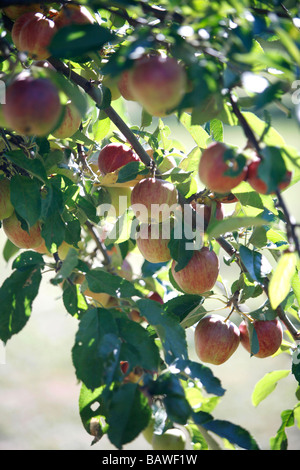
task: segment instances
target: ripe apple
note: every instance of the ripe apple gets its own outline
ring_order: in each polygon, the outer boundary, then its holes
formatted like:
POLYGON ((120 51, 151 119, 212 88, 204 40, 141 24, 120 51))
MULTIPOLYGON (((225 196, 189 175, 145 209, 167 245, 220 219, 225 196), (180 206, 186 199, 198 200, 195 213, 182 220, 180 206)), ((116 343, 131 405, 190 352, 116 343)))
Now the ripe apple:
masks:
POLYGON ((33 249, 39 247, 43 243, 43 239, 41 235, 41 230, 40 225, 38 222, 30 228, 28 232, 22 229, 21 223, 17 217, 15 211, 10 217, 3 220, 3 228, 6 235, 9 240, 16 246, 23 249, 33 249))
POLYGON ((28 12, 40 12, 42 11, 41 6, 38 2, 34 4, 22 5, 23 4, 18 5, 14 5, 9 7, 3 8, 3 11, 7 17, 14 21, 15 20, 22 15, 28 12))
POLYGON ((71 5, 64 5, 57 15, 54 20, 57 28, 59 29, 66 26, 73 24, 90 24, 94 23, 94 18, 85 7, 77 5, 69 4, 71 5))
POLYGON ((171 213, 175 211, 175 206, 177 206, 178 199, 178 195, 176 187, 172 183, 152 177, 148 178, 145 178, 139 181, 134 187, 131 194, 131 206, 136 216, 141 223, 158 223, 170 219, 171 213))
POLYGON ((164 303, 164 302, 161 296, 156 292, 150 292, 147 296, 147 298, 155 301, 163 305, 164 303))
POLYGON ((149 114, 158 117, 163 117, 169 115, 180 102, 185 93, 187 80, 185 69, 182 66, 178 61, 170 57, 159 55, 145 55, 136 61, 129 74, 129 88, 135 100, 139 102, 149 114))
MULTIPOLYGON (((96 304, 100 304, 103 308, 107 306, 110 299, 110 295, 106 293, 98 293, 92 292, 88 287, 83 293, 85 296, 90 298, 97 302, 96 303, 96 304)), ((74 280, 75 284, 79 284, 82 285, 85 280, 85 276, 82 274, 78 274, 75 278, 74 280)))
POLYGON ((229 359, 239 346, 240 340, 240 332, 238 327, 229 320, 225 321, 223 317, 215 314, 211 314, 206 316, 199 321, 195 329, 194 334, 195 351, 201 361, 217 365, 223 364, 225 362, 229 359))
POLYGON ((41 13, 37 13, 31 12, 32 13, 27 13, 16 20, 12 29, 12 38, 19 51, 28 53, 29 57, 39 60, 46 60, 50 55, 48 47, 54 35, 57 31, 57 28, 53 20, 46 17, 41 13))
POLYGON ((72 137, 79 128, 82 118, 82 117, 76 106, 72 102, 68 102, 65 107, 64 116, 62 122, 59 126, 52 134, 55 137, 59 139, 63 139, 72 137))
POLYGON ((229 192, 246 178, 247 170, 246 164, 239 174, 235 176, 226 175, 225 173, 231 168, 235 169, 237 164, 234 160, 231 166, 231 160, 225 161, 223 156, 228 149, 226 145, 220 142, 213 142, 203 151, 199 165, 199 177, 203 184, 212 191, 223 194, 229 192))
POLYGON ((215 252, 207 247, 203 247, 200 251, 195 251, 191 259, 185 267, 179 271, 175 271, 177 263, 174 259, 171 268, 171 269, 174 280, 183 291, 188 294, 193 294, 200 295, 212 289, 216 283, 219 273, 219 260, 215 252))
MULTIPOLYGON (((258 171, 260 163, 260 159, 255 159, 248 165, 248 169, 246 179, 253 189, 259 193, 264 195, 268 194, 272 194, 276 191, 269 193, 267 185, 258 175, 258 171)), ((292 177, 292 171, 287 171, 284 178, 282 182, 279 183, 278 188, 281 191, 288 187, 291 181, 292 177)))
POLYGON ((164 223, 160 224, 141 224, 138 231, 136 238, 137 247, 143 256, 146 260, 152 263, 160 263, 169 261, 171 258, 171 254, 169 249, 168 244, 170 240, 170 233, 169 222, 167 222, 168 226, 164 223))
POLYGON ((130 71, 128 70, 124 70, 121 74, 118 80, 117 85, 120 93, 123 98, 128 101, 136 101, 130 89, 129 84, 129 77, 130 71))
POLYGON ((136 154, 132 149, 124 144, 115 142, 108 144, 102 148, 99 154, 98 159, 98 167, 101 173, 104 175, 115 171, 126 165, 128 163, 136 161, 140 161, 139 157, 136 154))
POLYGON ((154 433, 152 437, 152 444, 153 450, 168 450, 166 451, 173 450, 184 450, 186 445, 186 437, 185 433, 181 430, 176 428, 168 429, 168 430, 161 434, 154 433))
POLYGON ((60 117, 62 111, 62 107, 60 101, 59 92, 49 79, 43 78, 35 78, 29 75, 20 74, 8 87, 6 95, 6 103, 3 107, 4 116, 10 128, 24 135, 29 135, 44 136, 49 134, 55 127, 60 117))
MULTIPOLYGON (((282 327, 280 321, 276 318, 277 319, 264 321, 260 320, 254 320, 253 325, 256 333, 259 346, 259 351, 253 356, 260 358, 265 358, 271 356, 276 353, 280 346, 282 342, 283 336, 283 332, 282 327)), ((247 324, 244 319, 239 326, 240 334, 240 339, 241 343, 248 352, 251 352, 250 340, 249 331, 247 324)))
POLYGON ((8 179, 4 179, 0 180, 0 220, 3 220, 8 218, 13 214, 14 210, 14 208, 11 202, 10 195, 10 183, 8 179))

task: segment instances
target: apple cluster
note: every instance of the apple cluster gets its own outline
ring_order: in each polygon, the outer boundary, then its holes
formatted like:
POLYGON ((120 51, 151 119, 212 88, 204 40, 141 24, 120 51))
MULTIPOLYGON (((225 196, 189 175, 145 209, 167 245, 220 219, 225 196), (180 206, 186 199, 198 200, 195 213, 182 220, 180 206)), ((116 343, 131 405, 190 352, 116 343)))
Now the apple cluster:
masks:
POLYGON ((255 357, 260 358, 270 357, 277 352, 281 345, 283 337, 283 330, 280 322, 277 318, 273 320, 255 320, 248 318, 242 321, 238 327, 229 319, 216 314, 210 314, 203 317, 198 323, 195 329, 194 334, 195 350, 197 355, 201 361, 215 365, 220 365, 227 361, 234 353, 240 344, 250 353, 255 357), (253 330, 257 338, 258 346, 258 351, 253 354, 251 344, 252 342, 253 330))

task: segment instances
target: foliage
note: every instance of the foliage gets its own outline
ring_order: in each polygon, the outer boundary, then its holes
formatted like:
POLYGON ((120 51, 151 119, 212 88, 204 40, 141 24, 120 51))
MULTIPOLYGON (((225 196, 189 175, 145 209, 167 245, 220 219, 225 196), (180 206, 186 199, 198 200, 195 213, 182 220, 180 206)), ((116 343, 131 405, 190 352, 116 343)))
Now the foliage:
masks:
MULTIPOLYGON (((277 382, 292 374, 295 381, 295 399, 299 400, 299 309, 300 305, 299 248, 295 224, 284 202, 284 194, 276 189, 287 169, 293 173, 290 187, 300 180, 299 152, 287 143, 273 126, 272 113, 277 108, 287 122, 294 115, 300 120, 297 84, 300 62, 300 11, 296 2, 243 0, 197 1, 162 0, 159 4, 137 0, 118 0, 110 2, 82 0, 94 18, 94 24, 72 24, 61 29, 55 34, 49 46, 48 66, 41 66, 24 52, 17 51, 11 37, 12 21, 2 12, 0 48, 1 81, 8 87, 15 75, 26 69, 35 77, 49 78, 59 91, 62 103, 72 100, 82 117, 80 128, 70 137, 58 140, 51 134, 42 137, 20 135, 1 121, 0 177, 10 179, 11 201, 23 228, 29 231, 38 221, 45 244, 44 253, 20 249, 8 239, 3 251, 4 261, 12 261, 12 272, 0 288, 0 339, 5 343, 27 326, 44 271, 53 271, 52 282, 61 293, 65 309, 79 325, 72 353, 75 374, 81 385, 79 411, 85 430, 93 436, 95 445, 105 433, 118 450, 136 438, 154 418, 157 434, 175 426, 184 427, 195 450, 218 446, 256 450, 260 446, 247 430, 227 420, 214 419, 213 412, 226 392, 207 364, 190 359, 186 335, 207 312, 206 302, 216 298, 216 309, 221 305, 244 318, 244 308, 249 298, 261 299, 260 308, 245 315, 251 319, 269 320, 279 316, 284 329, 284 341, 278 353, 290 356, 291 370, 272 371, 257 384, 252 396, 255 407, 276 388, 277 382), (202 152, 214 141, 224 142, 224 125, 241 127, 245 135, 244 148, 238 150, 244 164, 256 150, 262 153, 263 163, 259 175, 272 194, 259 194, 245 180, 231 191, 236 196, 231 215, 219 220, 213 217, 205 231, 205 241, 228 266, 236 262, 241 271, 226 293, 222 271, 212 292, 196 295, 183 292, 173 279, 169 262, 153 264, 141 259, 141 267, 131 275, 123 271, 124 262, 139 254, 133 232, 137 220, 129 206, 116 218, 100 213, 100 206, 112 201, 108 188, 133 187, 139 180, 152 174, 154 162, 158 171, 166 155, 175 158, 176 165, 159 176, 175 185, 182 201, 205 203, 207 197, 223 199, 203 188, 198 177, 198 167, 202 152), (161 51, 183 63, 190 84, 176 108, 169 113, 195 143, 188 155, 182 142, 172 135, 167 116, 154 118, 138 103, 126 101, 122 96, 113 100, 112 84, 123 71, 131 70, 137 58, 150 51, 161 51), (100 149, 110 142, 130 143, 142 161, 129 163, 116 173, 103 176, 97 170, 97 159, 100 149), (130 103, 139 115, 139 125, 132 124, 127 110, 130 103), (133 322, 129 314, 136 309, 145 320, 141 323, 133 322), (163 305, 147 297, 154 290, 164 298, 163 305), (109 303, 95 301, 92 294, 108 294, 109 303), (75 282, 78 274, 85 276, 82 285, 75 282), (69 249, 65 256, 59 251, 65 243, 69 249), (123 362, 130 364, 125 373, 119 365, 123 362), (145 150, 153 149, 152 163, 145 150)), ((282 423, 276 436, 270 438, 270 449, 288 449, 286 427, 300 424, 299 402, 293 410, 282 410, 282 423)), ((183 268, 191 257, 184 237, 180 241, 172 239, 169 245, 173 259, 183 268)), ((61 3, 43 2, 45 8, 60 9, 61 3)), ((8 0, 1 2, 2 8, 16 3, 8 0)), ((253 332, 252 351, 258 346, 253 332)))

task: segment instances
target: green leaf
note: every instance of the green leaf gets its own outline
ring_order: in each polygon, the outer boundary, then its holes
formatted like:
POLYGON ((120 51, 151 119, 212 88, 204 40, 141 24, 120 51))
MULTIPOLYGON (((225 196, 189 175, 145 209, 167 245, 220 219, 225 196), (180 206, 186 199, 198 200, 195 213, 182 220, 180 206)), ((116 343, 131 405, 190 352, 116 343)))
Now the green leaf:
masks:
POLYGON ((183 113, 180 119, 181 124, 185 127, 190 134, 193 139, 198 146, 199 147, 203 149, 207 147, 207 143, 210 138, 209 134, 199 125, 193 125, 192 122, 192 116, 186 113, 183 113))
POLYGON ((262 179, 266 183, 267 187, 267 191, 270 193, 274 192, 278 187, 280 182, 284 179, 286 172, 286 166, 280 150, 279 148, 270 146, 264 148, 261 153, 263 157, 260 164, 258 168, 258 177, 262 179))
POLYGON ((63 294, 63 302, 66 309, 73 317, 78 317, 84 313, 88 308, 84 295, 81 292, 79 284, 68 284, 64 287, 63 294))
POLYGON ((202 424, 203 427, 209 431, 213 432, 221 437, 226 439, 233 444, 237 445, 242 448, 248 450, 259 450, 259 446, 247 430, 238 425, 236 425, 227 421, 215 419, 216 420, 209 421, 202 424))
POLYGON ((88 310, 81 319, 75 339, 75 343, 72 349, 72 356, 77 378, 83 382, 87 388, 93 390, 112 381, 117 368, 120 369, 119 364, 120 362, 119 357, 121 346, 121 340, 115 320, 110 311, 101 308, 88 310))
POLYGON ((141 293, 128 281, 119 276, 111 274, 107 272, 101 268, 94 268, 89 271, 86 275, 86 279, 88 284, 89 289, 93 292, 98 293, 107 293, 114 297, 129 298, 136 296, 141 296, 141 293))
POLYGON ((108 436, 113 445, 120 449, 126 444, 134 440, 147 425, 149 422, 151 415, 151 410, 148 403, 148 399, 141 392, 136 384, 130 383, 124 385, 114 392, 110 403, 107 421, 109 426, 108 431, 108 436))
POLYGON ((259 226, 266 225, 266 220, 262 218, 258 217, 231 217, 225 218, 223 220, 210 223, 207 229, 207 233, 210 238, 216 238, 227 232, 232 232, 237 230, 242 227, 246 227, 259 226))
POLYGON ((3 251, 3 257, 6 262, 8 262, 10 258, 16 254, 20 249, 16 246, 8 239, 7 239, 4 246, 3 251))
POLYGON ((183 372, 187 375, 194 380, 200 380, 205 389, 207 393, 213 394, 217 396, 223 396, 225 392, 224 388, 222 387, 219 378, 215 377, 210 368, 202 364, 189 360, 184 360, 180 359, 176 360, 174 364, 177 369, 183 372))
POLYGON ((290 370, 277 370, 266 374, 261 380, 259 380, 255 386, 252 396, 252 402, 253 406, 257 406, 262 401, 269 395, 273 392, 277 385, 278 381, 286 377, 290 374, 290 370))
POLYGON ((70 277, 73 271, 78 265, 78 253, 75 249, 71 247, 68 251, 67 255, 54 279, 52 281, 53 284, 58 284, 69 277, 70 277))
POLYGON ((295 274, 298 260, 298 256, 297 253, 293 253, 285 252, 280 258, 270 280, 268 289, 270 302, 273 309, 276 309, 284 300, 289 293, 291 289, 292 280, 295 274))
POLYGON ((298 346, 293 353, 292 358, 292 367, 291 371, 300 386, 300 347, 298 344, 298 346))
POLYGON ((82 24, 78 25, 74 24, 72 25, 61 28, 54 36, 48 48, 53 57, 69 59, 76 58, 80 56, 83 56, 87 53, 94 51, 99 51, 105 43, 110 42, 114 39, 114 36, 108 28, 105 28, 97 24, 82 24))
POLYGON ((155 301, 148 299, 141 299, 136 302, 141 315, 145 317, 157 333, 162 343, 166 362, 170 364, 172 362, 176 359, 187 359, 188 357, 186 338, 184 329, 179 324, 177 317, 169 313, 163 312, 163 307, 155 301))
POLYGON ((14 335, 20 332, 27 323, 30 317, 32 308, 32 304, 38 293, 41 280, 41 269, 43 265, 43 258, 37 253, 27 251, 19 256, 13 265, 15 271, 5 280, 0 289, 1 314, 0 317, 0 338, 5 343, 14 335))
POLYGON ((102 408, 100 404, 102 402, 101 395, 104 387, 99 387, 93 391, 89 390, 83 383, 81 386, 79 400, 79 411, 81 420, 83 425, 87 432, 96 437, 93 443, 98 441, 103 435, 105 431, 105 425, 102 425, 104 415, 100 413, 102 412, 102 408))
POLYGON ((139 324, 127 318, 121 318, 116 319, 116 320, 119 331, 119 335, 123 340, 120 359, 125 360, 129 362, 130 370, 137 366, 147 370, 153 371, 157 371, 160 361, 159 350, 154 341, 149 335, 147 331, 139 324))
POLYGON ((293 410, 286 410, 281 413, 281 415, 282 423, 280 427, 277 432, 276 436, 271 438, 270 441, 270 449, 273 450, 287 450, 288 446, 288 439, 285 431, 287 427, 290 427, 294 425, 294 414, 293 410))
POLYGON ((38 159, 33 159, 27 158, 21 150, 17 150, 15 151, 11 151, 5 153, 6 158, 20 168, 27 171, 29 173, 34 177, 45 183, 47 182, 47 174, 44 166, 42 161, 38 159))
POLYGON ((118 175, 117 183, 124 183, 130 181, 135 180, 138 174, 143 174, 146 170, 146 173, 148 173, 148 169, 147 168, 143 163, 136 161, 128 163, 127 164, 120 168, 118 175))
POLYGON ((262 283, 266 277, 271 271, 272 268, 266 258, 260 253, 256 251, 250 249, 244 246, 241 246, 239 251, 241 259, 252 279, 257 282, 262 283))
POLYGON ((30 229, 40 218, 41 216, 41 189, 39 181, 35 179, 30 179, 26 176, 16 175, 11 179, 10 186, 11 201, 16 211, 27 223, 30 229))

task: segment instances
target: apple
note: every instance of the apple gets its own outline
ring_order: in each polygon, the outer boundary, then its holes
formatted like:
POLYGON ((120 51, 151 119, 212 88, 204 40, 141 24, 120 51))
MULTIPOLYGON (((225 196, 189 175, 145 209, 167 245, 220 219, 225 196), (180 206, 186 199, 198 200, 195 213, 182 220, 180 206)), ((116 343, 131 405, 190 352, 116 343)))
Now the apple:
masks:
POLYGON ((198 323, 195 329, 194 334, 195 351, 200 360, 204 362, 219 365, 224 363, 231 357, 238 347, 240 343, 240 332, 238 327, 228 319, 226 322, 222 316, 214 314, 210 314, 201 319, 198 323))
MULTIPOLYGON (((83 293, 85 296, 90 298, 97 302, 96 303, 96 304, 100 304, 100 306, 105 307, 107 306, 110 300, 110 295, 106 293, 98 293, 92 292, 88 287, 83 293)), ((82 285, 85 280, 85 276, 83 274, 78 274, 75 278, 73 283, 78 284, 82 285)))
MULTIPOLYGON (((254 356, 258 358, 265 358, 271 356, 276 353, 280 346, 282 342, 283 336, 283 332, 282 327, 280 321, 276 318, 277 319, 264 321, 260 320, 254 320, 253 323, 259 345, 259 350, 254 356)), ((240 334, 240 341, 244 348, 249 352, 251 352, 249 330, 247 324, 244 319, 239 326, 240 334)))
POLYGON ((169 249, 168 244, 170 240, 170 234, 169 221, 167 227, 165 223, 159 224, 141 224, 138 231, 136 238, 136 243, 139 250, 144 258, 148 261, 152 263, 160 263, 169 261, 171 258, 171 254, 169 249))
POLYGON ((13 214, 14 210, 14 208, 11 202, 10 195, 10 181, 7 179, 4 179, 0 180, 0 220, 3 220, 8 218, 13 214))
MULTIPOLYGON (((258 171, 260 163, 260 159, 255 159, 248 164, 248 169, 246 179, 253 189, 259 193, 264 195, 269 194, 274 194, 275 191, 270 193, 268 190, 267 184, 258 176, 258 171)), ((281 191, 288 187, 291 181, 292 177, 292 171, 287 171, 284 178, 282 182, 279 183, 278 188, 281 191)))
POLYGON ((72 24, 90 24, 94 23, 94 18, 85 7, 78 5, 69 4, 71 5, 64 5, 57 15, 54 20, 57 28, 59 29, 63 27, 68 26, 72 24))
POLYGON ((175 270, 177 263, 174 259, 171 266, 171 271, 174 279, 177 284, 185 293, 190 294, 200 295, 212 289, 216 283, 219 273, 219 260, 215 252, 207 247, 204 247, 200 250, 194 252, 192 257, 188 263, 183 269, 176 271, 175 270))
POLYGON ((185 70, 177 60, 171 57, 160 55, 152 55, 148 54, 135 61, 133 68, 129 71, 129 88, 133 96, 147 112, 153 116, 160 117, 166 116, 172 112, 174 108, 178 105, 185 94, 187 79, 185 70))
POLYGON ((82 117, 76 106, 72 102, 68 102, 65 107, 64 116, 62 122, 59 126, 52 134, 55 137, 59 139, 63 139, 72 137, 79 128, 81 123, 82 117))
POLYGON ((19 51, 28 53, 29 57, 39 60, 45 60, 50 56, 50 52, 48 51, 48 47, 54 35, 57 31, 57 28, 53 20, 46 17, 41 13, 37 13, 31 12, 21 16, 16 21, 12 29, 12 38, 19 51))
POLYGON ((60 101, 59 92, 49 79, 43 78, 35 78, 29 75, 24 75, 21 73, 8 87, 6 95, 6 103, 3 107, 4 116, 10 128, 21 134, 26 135, 46 136, 54 129, 60 117, 62 111, 62 107, 60 101))
POLYGON ((3 13, 9 18, 14 21, 15 20, 19 17, 28 12, 42 12, 41 4, 37 3, 33 4, 23 5, 22 4, 10 6, 10 7, 3 8, 3 13))
POLYGON ((136 216, 141 223, 158 223, 170 219, 171 213, 175 211, 175 204, 177 207, 178 197, 177 188, 171 183, 167 181, 153 177, 145 178, 139 181, 134 187, 131 194, 131 206, 136 216))
POLYGON ((28 232, 21 227, 21 223, 17 217, 14 211, 10 217, 3 220, 3 229, 8 239, 16 246, 23 249, 33 249, 39 247, 43 243, 43 239, 41 235, 41 230, 40 225, 38 222, 30 228, 28 232))
POLYGON ((186 437, 185 433, 181 430, 176 428, 168 429, 168 430, 161 434, 153 433, 152 439, 152 443, 153 450, 168 450, 166 451, 175 450, 184 450, 186 445, 186 437))
POLYGON ((114 172, 124 166, 128 163, 140 160, 136 153, 129 147, 121 143, 116 142, 105 145, 101 150, 98 157, 98 167, 101 174, 105 175, 108 173, 114 172))
POLYGON ((113 78, 109 75, 107 75, 103 77, 102 84, 110 90, 111 94, 111 100, 114 101, 120 98, 121 97, 121 93, 118 86, 118 78, 113 78))
MULTIPOLYGON (((234 176, 224 174, 231 168, 231 160, 225 161, 223 156, 228 149, 226 145, 220 142, 213 142, 203 151, 199 165, 199 177, 203 184, 209 189, 214 192, 220 193, 222 194, 230 192, 233 188, 240 184, 245 178, 247 173, 247 165, 244 166, 238 175, 234 176)), ((233 169, 235 170, 236 162, 232 162, 233 169)))
POLYGON ((130 101, 136 101, 129 87, 129 77, 130 71, 128 70, 124 70, 121 74, 119 78, 117 83, 118 89, 121 95, 125 100, 130 101))

